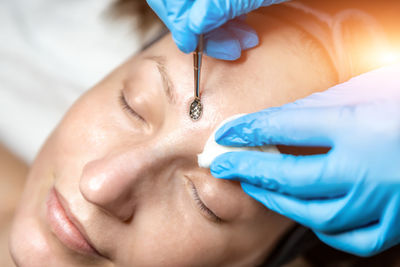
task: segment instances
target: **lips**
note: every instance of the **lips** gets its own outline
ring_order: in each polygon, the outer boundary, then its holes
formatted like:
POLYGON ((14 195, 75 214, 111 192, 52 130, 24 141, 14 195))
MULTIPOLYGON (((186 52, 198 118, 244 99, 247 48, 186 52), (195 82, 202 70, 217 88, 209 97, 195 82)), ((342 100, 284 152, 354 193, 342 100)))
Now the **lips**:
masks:
POLYGON ((96 256, 100 256, 96 249, 92 246, 89 240, 85 235, 83 229, 78 222, 69 211, 67 205, 63 203, 62 195, 61 197, 54 187, 50 191, 49 196, 47 200, 47 219, 49 224, 52 231, 59 240, 67 247, 81 254, 96 256))

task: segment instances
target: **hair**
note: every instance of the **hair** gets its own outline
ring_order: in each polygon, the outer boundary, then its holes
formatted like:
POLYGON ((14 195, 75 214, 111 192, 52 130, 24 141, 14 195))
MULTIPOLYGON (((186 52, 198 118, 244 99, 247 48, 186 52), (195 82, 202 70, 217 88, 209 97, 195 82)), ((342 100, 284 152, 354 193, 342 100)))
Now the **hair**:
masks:
POLYGON ((131 19, 133 23, 135 22, 140 34, 144 35, 148 30, 156 24, 160 24, 160 21, 157 16, 149 6, 145 0, 115 0, 112 5, 110 11, 111 15, 115 18, 124 18, 131 19))

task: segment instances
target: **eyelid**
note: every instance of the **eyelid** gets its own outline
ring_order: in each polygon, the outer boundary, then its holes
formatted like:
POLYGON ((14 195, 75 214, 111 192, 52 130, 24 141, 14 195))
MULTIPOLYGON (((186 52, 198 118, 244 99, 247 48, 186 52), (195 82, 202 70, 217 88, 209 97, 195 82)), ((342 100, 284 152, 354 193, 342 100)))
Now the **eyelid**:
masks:
POLYGON ((206 212, 209 217, 215 222, 217 223, 221 223, 222 221, 222 219, 216 215, 213 211, 208 208, 201 199, 198 193, 197 189, 194 184, 190 179, 187 180, 189 181, 191 188, 193 197, 196 203, 202 212, 206 212))
POLYGON ((123 90, 120 91, 119 100, 120 104, 123 109, 124 110, 128 111, 130 115, 131 115, 137 119, 147 124, 146 120, 141 116, 134 110, 132 108, 128 103, 125 97, 123 90))

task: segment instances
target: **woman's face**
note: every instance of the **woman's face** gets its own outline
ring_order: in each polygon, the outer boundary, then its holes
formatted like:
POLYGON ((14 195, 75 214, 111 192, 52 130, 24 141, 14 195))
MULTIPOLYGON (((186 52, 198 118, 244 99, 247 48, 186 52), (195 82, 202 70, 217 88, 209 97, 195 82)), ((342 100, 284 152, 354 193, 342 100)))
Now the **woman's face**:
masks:
POLYGON ((319 90, 325 89, 335 82, 335 75, 322 50, 310 41, 305 44, 305 34, 294 28, 259 14, 254 14, 248 19, 251 25, 269 25, 259 30, 261 46, 252 49, 236 62, 224 62, 205 57, 203 63, 201 93, 204 110, 201 120, 194 122, 188 117, 188 107, 193 97, 193 69, 192 56, 181 53, 168 35, 150 48, 129 60, 77 101, 47 141, 32 167, 14 224, 10 242, 12 254, 18 265, 23 266, 95 266, 222 266, 251 265, 263 258, 291 222, 267 210, 244 193, 238 183, 213 178, 207 169, 198 168, 196 155, 202 151, 205 142, 218 123, 227 117, 237 113, 253 112, 268 107, 281 105, 319 90))

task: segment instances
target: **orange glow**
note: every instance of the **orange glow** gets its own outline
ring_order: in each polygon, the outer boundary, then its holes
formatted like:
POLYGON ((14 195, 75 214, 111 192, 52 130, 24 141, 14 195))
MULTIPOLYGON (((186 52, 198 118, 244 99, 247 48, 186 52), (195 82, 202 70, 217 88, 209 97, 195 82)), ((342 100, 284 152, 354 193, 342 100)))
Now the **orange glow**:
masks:
POLYGON ((392 51, 388 50, 390 51, 385 51, 380 53, 377 55, 377 59, 381 64, 385 65, 394 63, 400 61, 400 52, 398 51, 392 51))

